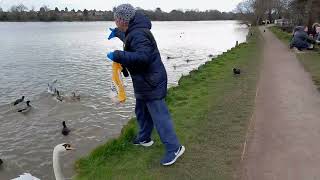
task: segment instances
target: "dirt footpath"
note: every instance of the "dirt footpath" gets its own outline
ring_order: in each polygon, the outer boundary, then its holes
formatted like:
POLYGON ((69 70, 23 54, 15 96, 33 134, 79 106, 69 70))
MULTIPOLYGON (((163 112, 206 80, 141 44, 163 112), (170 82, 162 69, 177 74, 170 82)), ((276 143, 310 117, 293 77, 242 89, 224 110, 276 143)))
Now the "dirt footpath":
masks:
POLYGON ((320 95, 313 83, 310 76, 299 62, 294 53, 291 52, 288 47, 281 42, 269 31, 263 32, 265 28, 261 26, 260 30, 264 38, 264 51, 263 56, 264 60, 258 88, 258 93, 256 101, 256 107, 253 120, 253 128, 245 154, 244 167, 244 175, 243 179, 254 180, 320 180, 320 95))

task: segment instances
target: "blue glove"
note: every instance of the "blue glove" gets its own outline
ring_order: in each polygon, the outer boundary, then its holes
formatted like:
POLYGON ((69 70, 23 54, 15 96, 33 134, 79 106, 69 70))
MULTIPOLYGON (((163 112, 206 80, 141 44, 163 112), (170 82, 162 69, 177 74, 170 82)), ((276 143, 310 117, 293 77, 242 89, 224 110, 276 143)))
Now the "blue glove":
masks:
POLYGON ((107 58, 112 61, 114 61, 114 52, 111 52, 107 53, 107 58))
POLYGON ((110 40, 115 37, 116 37, 117 28, 109 28, 109 29, 111 32, 108 38, 108 40, 110 40))

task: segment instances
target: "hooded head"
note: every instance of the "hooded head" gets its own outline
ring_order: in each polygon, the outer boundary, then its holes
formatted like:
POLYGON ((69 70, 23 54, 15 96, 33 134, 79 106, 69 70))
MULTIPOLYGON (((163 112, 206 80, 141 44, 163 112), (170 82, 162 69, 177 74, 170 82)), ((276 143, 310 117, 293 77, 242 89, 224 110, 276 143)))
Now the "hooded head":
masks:
POLYGON ((134 7, 132 5, 128 4, 122 4, 115 8, 114 13, 114 18, 117 26, 120 30, 124 32, 128 29, 129 23, 134 17, 136 13, 136 11, 134 7))
POLYGON ((296 26, 294 29, 294 33, 298 31, 304 31, 305 30, 305 26, 296 26))

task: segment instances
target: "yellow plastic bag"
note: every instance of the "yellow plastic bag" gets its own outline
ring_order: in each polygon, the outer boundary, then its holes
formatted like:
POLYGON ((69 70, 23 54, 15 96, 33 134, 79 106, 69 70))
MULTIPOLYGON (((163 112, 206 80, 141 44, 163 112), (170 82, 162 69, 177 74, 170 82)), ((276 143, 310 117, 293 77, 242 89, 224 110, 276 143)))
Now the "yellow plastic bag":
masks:
POLYGON ((112 68, 112 76, 111 91, 111 95, 110 95, 113 100, 114 101, 118 102, 123 103, 126 101, 126 94, 122 77, 121 73, 123 68, 122 68, 121 64, 114 62, 113 61, 112 68))

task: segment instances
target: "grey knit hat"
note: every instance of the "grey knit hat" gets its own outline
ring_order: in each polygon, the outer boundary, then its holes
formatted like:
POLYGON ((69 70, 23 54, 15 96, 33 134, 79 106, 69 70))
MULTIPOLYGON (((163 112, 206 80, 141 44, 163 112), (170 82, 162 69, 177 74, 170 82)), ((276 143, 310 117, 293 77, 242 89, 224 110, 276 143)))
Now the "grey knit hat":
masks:
POLYGON ((115 8, 114 13, 114 17, 116 21, 118 19, 123 21, 129 23, 129 22, 135 15, 136 10, 135 9, 131 4, 122 4, 115 8))

